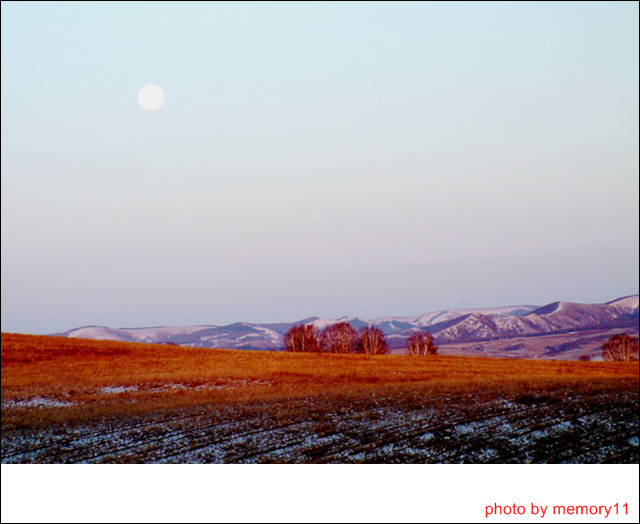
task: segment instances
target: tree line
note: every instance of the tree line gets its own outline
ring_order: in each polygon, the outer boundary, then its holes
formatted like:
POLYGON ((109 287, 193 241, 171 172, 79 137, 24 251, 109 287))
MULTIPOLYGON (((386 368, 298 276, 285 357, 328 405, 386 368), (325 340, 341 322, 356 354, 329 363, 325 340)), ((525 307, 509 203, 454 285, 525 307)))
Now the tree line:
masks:
MULTIPOLYGON (((311 324, 294 325, 284 336, 284 350, 294 352, 305 352, 322 353, 383 355, 389 353, 389 348, 384 333, 380 328, 373 326, 364 327, 357 330, 347 322, 337 322, 320 330, 311 324)), ((625 334, 611 336, 602 346, 602 356, 604 360, 613 361, 632 361, 638 359, 638 339, 625 334)), ((407 340, 405 350, 409 355, 432 355, 437 353, 438 347, 435 343, 432 335, 428 332, 416 331, 407 340)), ((589 356, 582 356, 579 360, 589 360, 589 356)))
MULTIPOLYGON (((311 324, 301 325, 294 325, 284 336, 284 350, 294 352, 318 352, 322 353, 383 355, 389 353, 389 348, 384 333, 380 328, 373 326, 364 327, 357 330, 347 322, 337 322, 320 330, 311 324)), ((407 341, 406 351, 411 355, 429 355, 436 354, 438 349, 431 334, 427 332, 415 332, 407 341)))

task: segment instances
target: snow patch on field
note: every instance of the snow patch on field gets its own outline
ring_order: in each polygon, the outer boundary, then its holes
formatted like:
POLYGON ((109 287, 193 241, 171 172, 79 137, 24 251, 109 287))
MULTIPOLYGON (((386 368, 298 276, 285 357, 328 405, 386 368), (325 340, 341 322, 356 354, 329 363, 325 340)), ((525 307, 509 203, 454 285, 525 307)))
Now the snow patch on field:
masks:
POLYGON ((102 394, 114 394, 114 395, 139 392, 144 393, 158 393, 175 390, 184 391, 224 390, 253 386, 272 386, 272 382, 266 381, 243 379, 234 379, 221 383, 207 383, 194 385, 176 382, 153 385, 112 386, 103 387, 98 391, 102 394))
MULTIPOLYGON (((231 390, 246 387, 272 386, 272 382, 266 381, 243 379, 227 380, 223 383, 207 383, 194 385, 182 383, 168 383, 153 385, 113 385, 100 388, 92 392, 102 395, 111 395, 115 396, 134 393, 147 394, 155 394, 170 391, 184 391, 231 390)), ((3 400, 1 404, 2 409, 38 408, 40 409, 66 407, 82 404, 82 400, 63 400, 49 396, 36 396, 27 398, 15 398, 3 400)))
POLYGON ((128 393, 138 391, 138 386, 108 386, 100 389, 100 392, 104 394, 117 394, 128 393))
POLYGON ((2 401, 1 405, 2 409, 29 408, 51 408, 73 406, 75 402, 62 401, 52 397, 37 396, 26 399, 13 399, 2 401))

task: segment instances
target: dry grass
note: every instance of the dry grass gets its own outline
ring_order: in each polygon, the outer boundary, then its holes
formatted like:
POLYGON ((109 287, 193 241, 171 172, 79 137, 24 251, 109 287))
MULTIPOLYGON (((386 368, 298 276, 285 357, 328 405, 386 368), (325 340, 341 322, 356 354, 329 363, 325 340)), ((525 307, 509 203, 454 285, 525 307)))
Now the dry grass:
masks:
POLYGON ((638 388, 638 363, 618 363, 517 360, 444 356, 415 357, 400 355, 377 356, 240 351, 192 348, 2 333, 2 426, 42 424, 57 421, 100 417, 115 414, 139 414, 147 411, 205 404, 281 400, 313 396, 367 395, 371 391, 391 391, 407 397, 472 392, 487 394, 508 392, 518 395, 534 394, 559 388, 586 390, 638 388), (46 399, 66 404, 52 409, 28 409, 22 401, 35 398, 46 399))

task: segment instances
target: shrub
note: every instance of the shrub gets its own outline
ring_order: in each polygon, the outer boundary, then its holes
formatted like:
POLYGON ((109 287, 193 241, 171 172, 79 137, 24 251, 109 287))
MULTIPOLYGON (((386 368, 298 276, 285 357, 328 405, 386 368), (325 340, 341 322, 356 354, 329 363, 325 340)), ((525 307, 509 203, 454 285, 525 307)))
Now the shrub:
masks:
POLYGON ((318 330, 314 326, 309 324, 310 325, 294 325, 286 334, 284 338, 284 350, 294 352, 319 352, 320 350, 318 335, 318 330))
POLYGON ((438 347, 434 342, 433 336, 428 332, 415 332, 412 336, 407 339, 407 352, 411 355, 432 355, 437 353, 438 347))
POLYGON ((320 347, 322 351, 332 353, 350 353, 355 351, 358 343, 358 332, 347 322, 339 322, 328 326, 320 333, 320 347))
POLYGON ((625 334, 618 334, 611 337, 602 345, 602 355, 604 360, 615 361, 629 361, 638 359, 639 344, 638 339, 625 334))
POLYGON ((388 345, 383 332, 379 327, 370 327, 361 328, 359 335, 359 339, 355 352, 373 355, 388 354, 388 345))

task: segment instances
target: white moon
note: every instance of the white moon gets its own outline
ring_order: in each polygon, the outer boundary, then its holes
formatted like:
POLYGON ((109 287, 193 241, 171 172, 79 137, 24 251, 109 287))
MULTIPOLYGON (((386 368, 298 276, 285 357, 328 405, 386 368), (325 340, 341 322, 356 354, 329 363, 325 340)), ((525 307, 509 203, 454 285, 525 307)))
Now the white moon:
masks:
POLYGON ((158 86, 151 83, 140 88, 137 95, 137 100, 140 106, 146 110, 151 111, 159 109, 164 103, 165 98, 164 91, 158 86))

